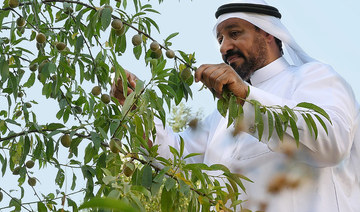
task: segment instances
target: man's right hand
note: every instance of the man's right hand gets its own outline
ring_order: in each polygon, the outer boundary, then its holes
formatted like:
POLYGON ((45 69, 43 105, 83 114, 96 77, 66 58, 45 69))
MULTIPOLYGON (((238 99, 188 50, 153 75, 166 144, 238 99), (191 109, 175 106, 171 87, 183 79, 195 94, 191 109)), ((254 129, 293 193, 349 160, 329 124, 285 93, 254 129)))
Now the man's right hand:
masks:
MULTIPOLYGON (((112 96, 118 99, 120 104, 123 105, 125 101, 126 97, 123 94, 123 88, 122 79, 119 77, 120 78, 113 82, 110 93, 111 95, 112 96)), ((133 92, 135 88, 137 79, 139 79, 133 74, 125 70, 128 83, 127 92, 127 94, 129 94, 133 92)))

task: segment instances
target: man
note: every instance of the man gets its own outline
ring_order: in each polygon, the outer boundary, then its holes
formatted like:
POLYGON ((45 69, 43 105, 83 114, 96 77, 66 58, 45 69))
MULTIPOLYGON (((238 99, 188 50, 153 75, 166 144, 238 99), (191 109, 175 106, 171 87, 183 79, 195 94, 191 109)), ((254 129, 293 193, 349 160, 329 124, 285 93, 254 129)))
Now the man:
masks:
MULTIPOLYGON (((234 126, 227 127, 227 120, 216 111, 194 129, 190 128, 180 134, 185 142, 185 154, 194 153, 204 153, 200 156, 194 157, 188 162, 201 162, 209 165, 219 163, 226 165, 231 171, 241 173, 255 182, 245 184, 248 193, 242 195, 240 199, 247 200, 243 206, 255 211, 261 208, 267 211, 321 212, 326 211, 360 211, 360 169, 358 163, 360 159, 360 118, 359 107, 348 84, 329 66, 316 61, 310 57, 300 48, 280 21, 281 16, 278 10, 261 0, 249 0, 221 6, 216 13, 217 23, 214 29, 225 64, 202 64, 195 73, 196 82, 202 81, 216 96, 220 97, 225 87, 242 99, 258 101, 267 106, 277 105, 293 107, 302 102, 310 102, 323 108, 330 116, 332 123, 326 122, 328 135, 318 122, 319 135, 316 141, 307 127, 306 123, 300 116, 297 125, 300 136, 300 145, 295 152, 289 151, 287 144, 295 144, 291 131, 284 135, 284 141, 280 141, 275 132, 268 140, 268 135, 264 135, 260 143, 254 125, 254 107, 246 101, 241 102, 244 109, 244 131, 235 136, 233 134, 234 126), (284 45, 292 61, 287 62, 282 55, 284 45), (291 156, 290 160, 284 152, 291 156)), ((159 153, 166 157, 171 157, 168 146, 179 148, 179 135, 175 134, 168 128, 164 128, 159 120, 155 120, 157 132, 155 144, 160 144, 159 153)), ((121 86, 113 85, 113 95, 123 101, 121 86)), ((128 78, 131 85, 135 85, 135 76, 128 72, 128 78)), ((264 114, 265 127, 267 118, 264 114)))

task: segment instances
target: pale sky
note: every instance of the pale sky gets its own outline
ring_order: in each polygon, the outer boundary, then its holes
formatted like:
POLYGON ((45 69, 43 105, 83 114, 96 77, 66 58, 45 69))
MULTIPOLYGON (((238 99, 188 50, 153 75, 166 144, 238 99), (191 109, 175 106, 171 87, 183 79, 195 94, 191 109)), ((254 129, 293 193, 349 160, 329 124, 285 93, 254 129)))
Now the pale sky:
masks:
MULTIPOLYGON (((318 60, 333 66, 335 70, 351 84, 358 100, 360 99, 360 84, 357 79, 360 79, 360 71, 356 64, 360 57, 358 37, 360 33, 358 21, 360 21, 360 14, 357 10, 360 6, 360 1, 356 0, 346 0, 342 1, 328 0, 267 0, 268 3, 278 8, 282 15, 282 21, 300 46, 312 57, 318 60)), ((161 27, 161 33, 167 35, 175 31, 180 33, 173 41, 174 49, 180 49, 190 52, 196 52, 197 64, 198 66, 204 63, 217 63, 222 62, 219 51, 218 45, 212 31, 215 21, 214 13, 219 6, 230 1, 200 0, 181 0, 180 2, 176 1, 166 1, 161 5, 159 10, 162 14, 161 18, 155 17, 161 27)), ((206 114, 215 108, 215 104, 207 89, 199 93, 194 90, 194 107, 198 106, 205 109, 206 114), (211 109, 210 105, 214 105, 211 109)), ((164 38, 161 34, 158 39, 164 38)))
MULTIPOLYGON (((358 100, 360 99, 360 84, 358 80, 360 76, 360 69, 358 72, 357 62, 360 58, 358 37, 360 33, 358 25, 360 18, 360 13, 356 11, 360 6, 360 0, 345 0, 341 1, 327 0, 268 0, 267 2, 278 8, 282 14, 282 20, 300 46, 312 57, 333 66, 337 72, 347 80, 353 88, 358 100)), ((159 23, 161 34, 154 34, 154 38, 160 42, 173 32, 181 32, 173 41, 173 50, 179 49, 189 53, 196 52, 197 66, 206 63, 218 63, 222 62, 216 40, 212 33, 212 29, 215 22, 214 14, 217 8, 226 1, 204 0, 183 0, 179 1, 169 0, 158 6, 157 1, 153 0, 154 6, 163 15, 154 15, 153 18, 159 23)), ((215 109, 216 103, 207 89, 197 93, 202 84, 198 84, 193 88, 194 100, 187 103, 195 112, 200 108, 204 109, 204 114, 208 114, 215 109)), ((131 43, 128 43, 128 56, 118 58, 120 63, 125 68, 135 73, 139 78, 148 79, 150 71, 137 63, 132 53, 131 43)), ((35 95, 34 99, 40 103, 33 108, 40 110, 38 119, 41 124, 58 120, 50 120, 49 116, 54 118, 59 106, 50 107, 47 100, 31 92, 31 96, 35 95)), ((35 175, 39 178, 45 177, 40 185, 45 190, 50 188, 45 178, 49 178, 52 185, 56 172, 50 173, 44 170, 35 175)), ((17 182, 9 183, 8 173, 4 178, 0 178, 0 185, 14 187, 17 182), (7 179, 8 185, 4 185, 3 179, 7 179)), ((66 185, 69 189, 71 183, 71 178, 69 178, 66 185)), ((131 37, 135 32, 130 30, 128 36, 131 37)), ((51 188, 50 192, 54 192, 55 188, 51 188)), ((78 180, 83 179, 80 174, 78 180)), ((70 169, 67 174, 72 174, 70 169)))

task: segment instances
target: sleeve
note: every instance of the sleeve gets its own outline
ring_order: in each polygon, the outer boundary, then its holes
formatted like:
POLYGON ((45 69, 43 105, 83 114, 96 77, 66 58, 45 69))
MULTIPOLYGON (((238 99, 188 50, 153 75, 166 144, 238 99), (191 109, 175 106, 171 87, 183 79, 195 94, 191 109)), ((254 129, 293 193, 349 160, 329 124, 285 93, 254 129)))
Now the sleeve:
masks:
MULTIPOLYGON (((328 65, 317 64, 310 67, 304 68, 305 70, 295 74, 296 80, 296 84, 290 99, 280 97, 255 87, 250 87, 250 92, 247 99, 250 100, 254 99, 267 106, 276 105, 294 107, 301 102, 307 102, 312 103, 320 107, 326 111, 330 117, 332 124, 323 118, 328 130, 328 135, 314 116, 318 130, 318 138, 316 139, 311 134, 305 121, 299 113, 297 113, 298 118, 297 125, 299 133, 300 144, 296 155, 297 159, 316 167, 324 167, 336 165, 341 162, 344 158, 349 156, 351 148, 353 143, 355 131, 354 122, 358 112, 356 109, 356 101, 351 89, 343 79, 339 76, 328 65)), ((281 144, 286 141, 295 142, 290 127, 288 127, 282 142, 275 131, 268 141, 268 119, 265 113, 263 116, 264 126, 264 133, 262 138, 262 142, 266 143, 271 150, 276 151, 281 150, 281 144)), ((247 132, 258 138, 258 134, 254 127, 255 121, 254 107, 248 103, 244 103, 244 116, 245 126, 249 126, 247 132)))
POLYGON ((214 128, 213 124, 216 123, 214 119, 216 118, 216 113, 214 110, 214 113, 206 118, 205 120, 200 122, 195 128, 188 127, 184 132, 178 133, 174 133, 168 125, 164 127, 162 123, 159 119, 155 118, 156 138, 154 144, 159 146, 158 151, 159 155, 165 158, 174 158, 170 151, 169 146, 171 146, 178 150, 180 149, 180 135, 184 141, 184 150, 183 157, 191 153, 200 153, 201 155, 196 156, 188 158, 186 162, 193 163, 202 163, 204 160, 204 154, 206 150, 208 142, 211 136, 211 128, 214 128))

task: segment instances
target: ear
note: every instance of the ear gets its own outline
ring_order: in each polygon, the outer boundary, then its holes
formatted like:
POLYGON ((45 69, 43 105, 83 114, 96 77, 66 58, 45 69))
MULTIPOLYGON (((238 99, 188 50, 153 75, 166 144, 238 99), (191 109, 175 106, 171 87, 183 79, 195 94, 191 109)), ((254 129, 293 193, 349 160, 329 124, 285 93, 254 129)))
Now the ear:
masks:
POLYGON ((268 44, 275 43, 275 39, 274 36, 273 36, 270 34, 264 31, 264 36, 265 40, 268 44))
POLYGON ((275 39, 274 36, 273 36, 270 34, 266 32, 261 29, 259 30, 261 30, 260 33, 264 38, 267 44, 270 44, 275 43, 275 39))

